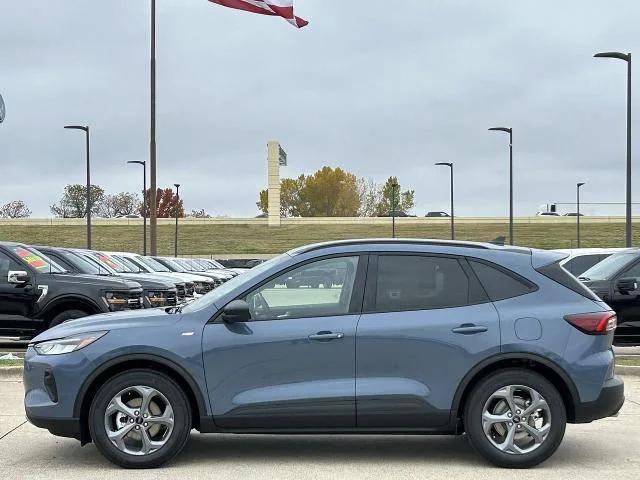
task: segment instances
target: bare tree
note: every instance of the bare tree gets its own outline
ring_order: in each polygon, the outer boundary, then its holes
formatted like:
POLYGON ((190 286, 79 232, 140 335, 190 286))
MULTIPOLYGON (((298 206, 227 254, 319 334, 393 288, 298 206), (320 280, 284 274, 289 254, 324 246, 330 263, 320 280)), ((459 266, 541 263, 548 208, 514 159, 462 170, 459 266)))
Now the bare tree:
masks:
POLYGON ((116 194, 104 196, 99 206, 98 214, 103 217, 120 217, 139 214, 141 209, 141 202, 140 198, 137 194, 128 192, 121 192, 116 194))
POLYGON ((27 207, 26 203, 20 200, 16 200, 8 203, 0 207, 0 218, 26 218, 30 217, 32 213, 30 209, 27 207))
POLYGON ((372 178, 359 177, 357 180, 357 189, 360 202, 360 207, 358 211, 358 216, 365 217, 372 217, 376 215, 378 207, 382 199, 382 189, 380 185, 374 182, 372 178))

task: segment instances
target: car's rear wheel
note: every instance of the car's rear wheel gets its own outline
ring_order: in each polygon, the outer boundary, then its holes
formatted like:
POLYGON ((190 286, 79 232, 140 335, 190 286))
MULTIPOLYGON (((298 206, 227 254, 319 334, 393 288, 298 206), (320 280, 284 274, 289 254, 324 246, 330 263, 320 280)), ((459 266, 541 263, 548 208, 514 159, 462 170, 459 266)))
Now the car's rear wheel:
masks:
POLYGON ((538 373, 523 369, 508 369, 494 373, 479 382, 471 393, 466 405, 464 416, 465 429, 474 448, 489 461, 501 467, 526 468, 539 464, 551 456, 561 443, 566 428, 566 410, 562 399, 556 388, 551 383, 538 373))
POLYGON ((162 465, 177 455, 184 447, 189 437, 192 419, 188 400, 180 386, 170 378, 159 372, 144 369, 125 372, 107 381, 98 391, 92 402, 89 414, 89 425, 91 436, 100 452, 110 461, 124 468, 152 468, 162 465))

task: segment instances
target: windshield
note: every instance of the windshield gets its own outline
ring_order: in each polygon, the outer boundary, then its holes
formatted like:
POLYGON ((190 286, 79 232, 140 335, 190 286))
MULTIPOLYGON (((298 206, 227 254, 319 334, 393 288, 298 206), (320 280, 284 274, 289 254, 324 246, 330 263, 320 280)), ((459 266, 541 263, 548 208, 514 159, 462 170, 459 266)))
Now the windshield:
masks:
POLYGON ((57 264, 47 256, 32 247, 25 247, 16 245, 9 248, 19 257, 24 264, 25 264, 41 273, 64 273, 67 271, 57 264))
POLYGON ((174 259, 174 262, 179 264, 181 266, 188 271, 192 271, 194 270, 193 266, 183 259, 174 259))
POLYGON ((209 307, 222 297, 226 295, 245 282, 250 283, 252 279, 258 276, 272 267, 291 257, 285 253, 266 261, 245 274, 237 276, 228 281, 207 294, 193 301, 183 308, 183 312, 194 312, 209 307))
POLYGON ((103 275, 108 275, 111 273, 104 268, 102 268, 97 264, 86 259, 71 252, 63 251, 59 251, 57 252, 82 273, 86 274, 103 275))
POLYGON ((157 272, 171 272, 168 268, 153 258, 139 256, 135 258, 140 262, 143 263, 154 271, 157 272))
POLYGON ((168 258, 162 258, 162 260, 167 267, 172 271, 175 272, 179 272, 181 273, 186 272, 185 271, 184 267, 183 267, 177 263, 172 259, 168 258))
POLYGON ((586 280, 606 280, 610 279, 614 276, 630 262, 638 258, 637 253, 619 253, 610 256, 595 265, 583 273, 579 278, 586 280))
POLYGON ((136 263, 130 258, 121 256, 114 255, 110 257, 112 260, 121 264, 125 268, 134 273, 147 273, 141 266, 136 263))

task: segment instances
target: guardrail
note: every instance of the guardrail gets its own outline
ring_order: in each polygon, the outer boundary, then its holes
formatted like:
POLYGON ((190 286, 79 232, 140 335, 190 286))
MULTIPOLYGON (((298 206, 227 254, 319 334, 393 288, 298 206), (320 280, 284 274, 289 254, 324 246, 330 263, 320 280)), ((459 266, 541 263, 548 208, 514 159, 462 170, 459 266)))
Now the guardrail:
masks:
MULTIPOLYGON (((300 217, 296 218, 282 218, 281 226, 304 225, 321 225, 336 224, 365 225, 388 224, 392 222, 392 217, 300 217)), ((0 226, 80 226, 85 225, 85 218, 28 218, 24 219, 0 219, 0 226)), ((228 218, 224 217, 208 218, 198 218, 187 217, 179 219, 182 225, 244 225, 267 226, 268 219, 264 218, 228 218)), ((531 216, 533 217, 514 217, 514 224, 572 224, 576 223, 576 217, 531 216)), ((94 218, 91 223, 95 226, 142 226, 142 218, 94 218)), ((447 217, 396 217, 396 222, 400 224, 448 224, 451 220, 447 217)), ((456 217, 454 221, 458 224, 508 224, 508 217, 456 217)), ((625 216, 585 216, 580 219, 581 223, 625 223, 625 216)), ((176 220, 172 218, 158 218, 158 225, 173 225, 176 220)), ((640 221, 640 217, 633 217, 634 222, 640 221)))

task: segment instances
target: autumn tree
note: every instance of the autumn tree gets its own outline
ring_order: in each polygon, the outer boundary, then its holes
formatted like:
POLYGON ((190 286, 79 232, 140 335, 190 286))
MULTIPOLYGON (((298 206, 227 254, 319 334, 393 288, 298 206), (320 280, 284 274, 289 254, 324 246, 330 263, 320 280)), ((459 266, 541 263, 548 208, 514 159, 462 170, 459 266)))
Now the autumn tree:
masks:
POLYGON ((358 212, 358 216, 363 217, 372 217, 377 215, 378 206, 382 198, 382 189, 380 185, 376 183, 373 179, 361 177, 357 179, 357 188, 360 204, 358 212))
MULTIPOLYGON (((302 175, 296 179, 287 178, 281 179, 281 191, 280 212, 282 217, 289 217, 302 216, 302 207, 300 193, 306 181, 306 177, 302 175)), ((260 211, 266 215, 268 212, 268 190, 262 190, 259 194, 259 200, 256 204, 260 211)))
MULTIPOLYGON (((181 198, 179 201, 172 188, 166 188, 164 189, 158 188, 156 195, 156 206, 157 218, 163 218, 184 217, 185 215, 183 201, 181 198)), ((147 210, 144 212, 146 217, 150 217, 150 204, 151 190, 147 188, 146 195, 146 202, 147 210)), ((142 212, 143 208, 140 208, 140 212, 142 212)))
POLYGON ((30 217, 32 212, 27 206, 25 202, 20 200, 12 201, 7 203, 0 207, 0 218, 26 218, 30 217))
MULTIPOLYGON (((87 189, 85 185, 75 184, 66 186, 60 200, 55 204, 50 206, 51 213, 56 217, 69 218, 81 218, 85 217, 87 212, 86 199, 86 195, 87 189)), ((92 214, 98 214, 104 197, 104 190, 100 187, 96 185, 91 185, 90 194, 91 210, 92 214)))
POLYGON ((415 190, 408 190, 402 191, 401 187, 396 177, 393 176, 388 178, 384 185, 381 188, 381 198, 377 207, 377 215, 387 215, 391 213, 395 207, 395 211, 407 213, 415 206, 415 190), (399 185, 394 189, 393 184, 399 185))
POLYGON ((121 192, 116 194, 104 196, 98 207, 98 214, 103 217, 120 217, 139 214, 141 210, 141 202, 140 198, 136 193, 126 192, 121 192))

